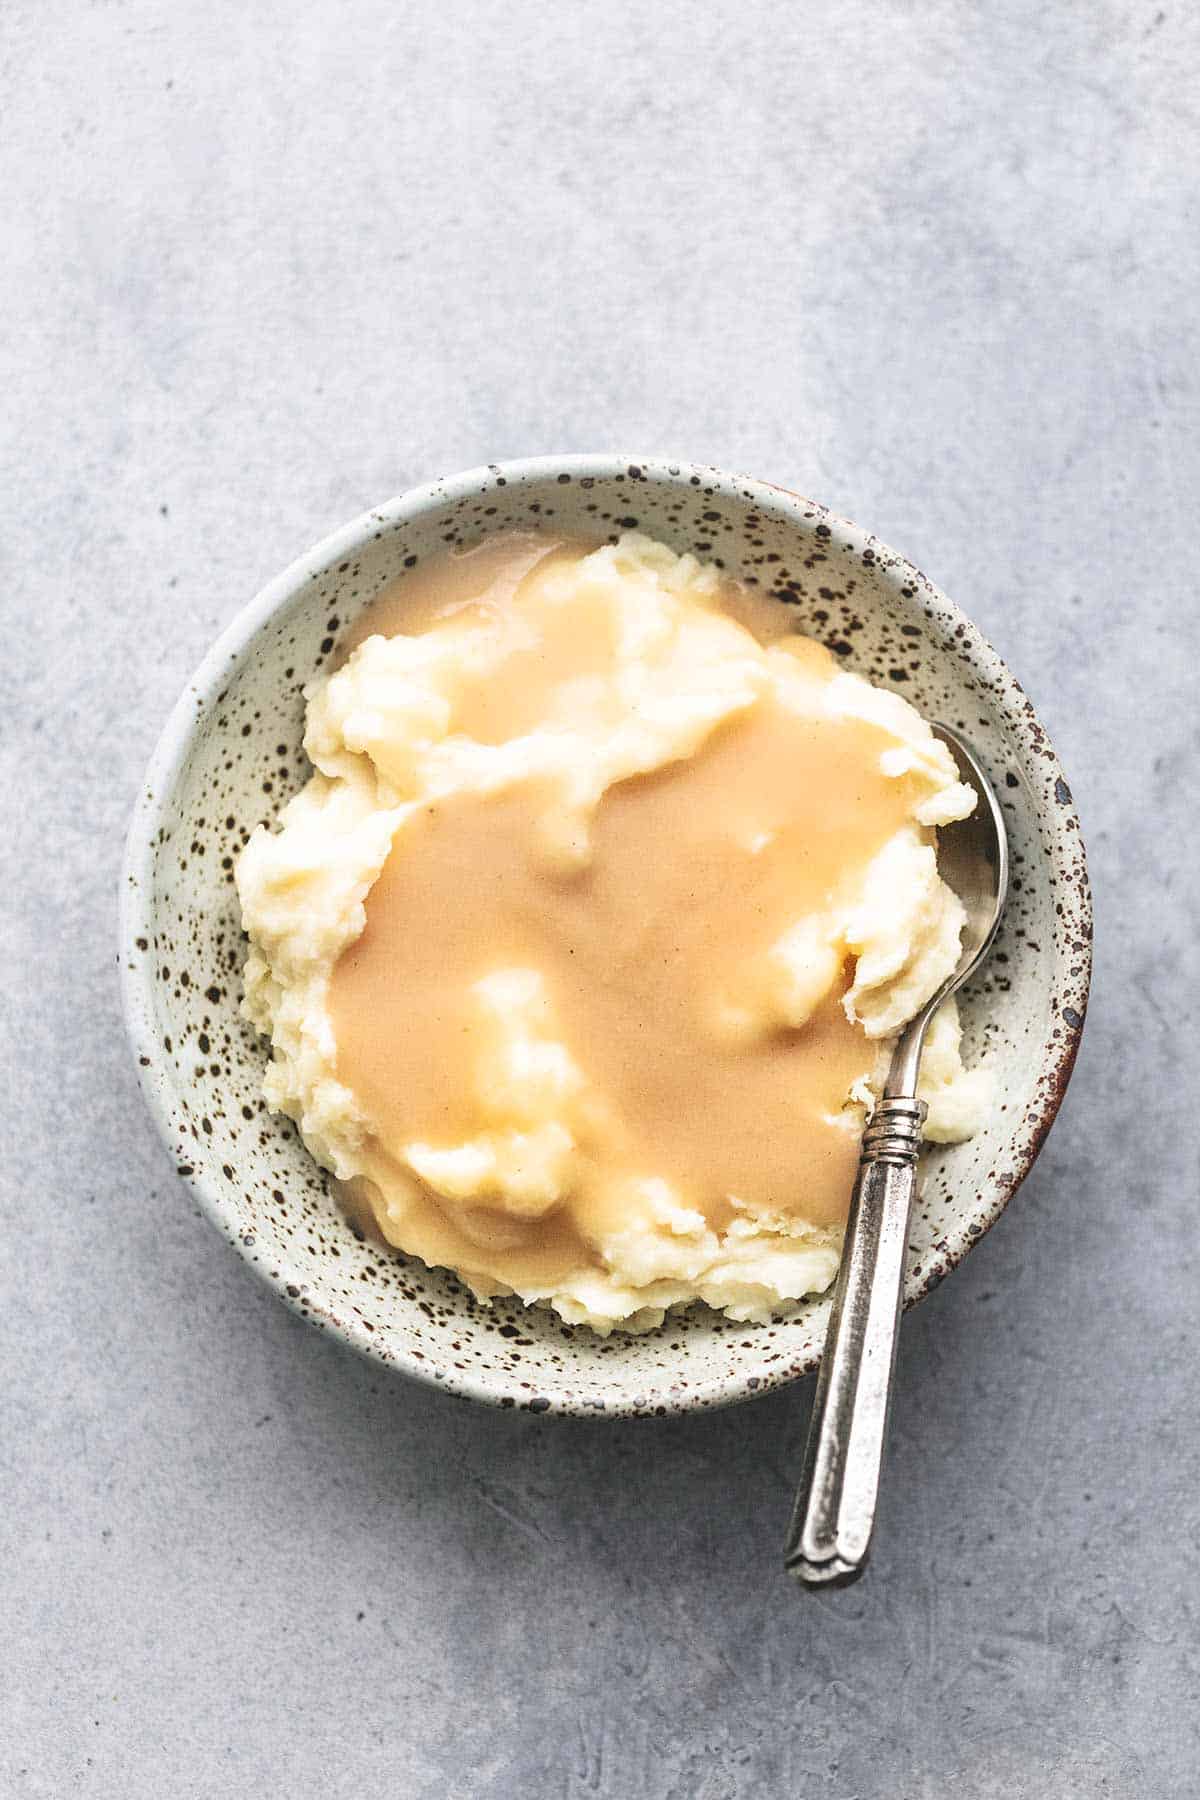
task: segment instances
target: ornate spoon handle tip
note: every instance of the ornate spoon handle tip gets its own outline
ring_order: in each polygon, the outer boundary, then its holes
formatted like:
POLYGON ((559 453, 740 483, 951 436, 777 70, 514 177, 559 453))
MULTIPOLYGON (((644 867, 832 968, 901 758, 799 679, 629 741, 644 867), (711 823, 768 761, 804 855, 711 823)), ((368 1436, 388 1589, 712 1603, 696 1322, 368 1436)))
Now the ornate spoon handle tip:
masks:
POLYGON ((785 1547, 785 1567, 803 1586, 815 1587, 848 1585, 862 1573, 868 1558, 874 1522, 897 1341, 908 1236, 925 1104, 912 1098, 884 1098, 866 1127, 807 1441, 798 1496, 785 1547))

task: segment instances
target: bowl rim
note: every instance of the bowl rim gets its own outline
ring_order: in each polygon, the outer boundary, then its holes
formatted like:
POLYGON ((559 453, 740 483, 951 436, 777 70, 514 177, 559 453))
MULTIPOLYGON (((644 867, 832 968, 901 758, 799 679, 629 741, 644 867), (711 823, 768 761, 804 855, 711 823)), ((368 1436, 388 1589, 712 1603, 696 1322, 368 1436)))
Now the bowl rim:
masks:
MULTIPOLYGON (((118 969, 124 1024, 143 1096, 164 1145, 174 1158, 175 1134, 165 1095, 173 1083, 160 1064, 152 963, 134 950, 138 939, 152 936, 153 855, 164 803, 183 770, 198 726, 261 630, 312 576, 371 541, 380 528, 408 522, 502 482, 515 488, 565 473, 575 480, 608 478, 634 470, 691 489, 696 475, 708 489, 778 512, 790 510, 835 528, 841 543, 860 555, 869 550, 880 574, 894 585, 913 585, 955 628, 968 661, 989 679, 994 705, 1014 728, 1038 733, 1041 769, 1066 796, 1060 822, 1073 831, 1077 871, 1063 891, 1077 945, 1077 1001, 1058 1038, 1042 1048, 1046 1084, 1028 1139, 1014 1150, 1011 1167, 994 1178, 967 1231, 939 1241, 941 1266, 904 1294, 905 1311, 934 1289, 995 1224, 1037 1159, 1066 1092, 1083 1033, 1092 971, 1093 907, 1082 834, 1061 763, 1021 684, 974 622, 911 561, 843 515, 779 484, 664 455, 597 452, 538 456, 482 465, 405 490, 325 535, 263 586, 222 630, 172 707, 141 780, 125 840, 118 903, 118 969)), ((617 1390, 602 1403, 578 1395, 531 1395, 491 1373, 437 1369, 400 1349, 386 1350, 355 1320, 331 1316, 311 1297, 288 1292, 288 1271, 248 1257, 238 1229, 229 1217, 221 1185, 201 1167, 188 1170, 176 1163, 177 1173, 191 1189, 202 1211, 266 1285, 291 1308, 376 1364, 444 1392, 496 1406, 591 1417, 656 1416, 649 1388, 634 1396, 617 1390)), ((667 1413, 707 1409, 758 1397, 813 1370, 820 1360, 815 1351, 753 1374, 752 1369, 706 1377, 664 1395, 667 1413)))

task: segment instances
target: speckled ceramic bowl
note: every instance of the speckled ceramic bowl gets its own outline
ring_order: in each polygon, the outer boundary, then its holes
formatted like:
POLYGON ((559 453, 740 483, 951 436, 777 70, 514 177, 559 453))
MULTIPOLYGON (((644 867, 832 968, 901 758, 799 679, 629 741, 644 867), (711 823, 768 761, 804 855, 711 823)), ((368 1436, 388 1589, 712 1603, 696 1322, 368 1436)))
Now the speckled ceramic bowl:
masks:
POLYGON ((746 1328, 697 1307, 646 1336, 601 1338, 513 1302, 480 1306, 454 1277, 357 1239, 290 1124, 266 1113, 259 1095, 265 1048, 238 1015, 243 946, 231 866, 250 831, 305 781, 302 689, 333 657, 340 635, 385 583, 449 546, 513 527, 600 537, 634 525, 772 592, 794 607, 798 627, 826 642, 850 667, 899 691, 927 715, 959 727, 980 750, 1005 805, 1013 851, 1012 901, 989 969, 964 1000, 967 1059, 985 1056, 998 1073, 998 1099, 986 1127, 971 1143, 927 1154, 906 1285, 910 1305, 934 1287, 994 1222, 1036 1157, 1070 1076, 1083 1021, 1090 969, 1090 900, 1079 828, 1064 775, 1022 689, 970 622, 913 566, 826 508, 764 483, 682 463, 580 455, 481 468, 419 489, 366 514, 326 540, 269 585, 220 638, 178 703, 152 762, 131 826, 122 900, 120 953, 129 1030, 145 1093, 180 1173, 229 1242, 305 1317, 383 1364, 469 1397, 535 1411, 659 1415, 736 1400, 786 1382, 817 1364, 829 1305, 819 1300, 767 1325, 746 1328))

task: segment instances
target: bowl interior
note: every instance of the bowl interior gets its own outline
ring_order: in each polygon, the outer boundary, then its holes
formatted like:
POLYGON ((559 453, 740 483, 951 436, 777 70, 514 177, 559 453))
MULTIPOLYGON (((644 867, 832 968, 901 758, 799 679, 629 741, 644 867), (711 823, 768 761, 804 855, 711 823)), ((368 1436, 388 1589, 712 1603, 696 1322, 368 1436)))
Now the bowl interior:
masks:
POLYGON ((906 1278, 909 1302, 934 1286, 993 1221, 1034 1158, 1068 1079, 1086 1000, 1091 916, 1078 825, 1062 773, 1023 693, 974 629, 910 564, 821 507, 766 485, 684 465, 572 457, 473 472, 389 503, 326 542, 269 588, 220 642, 181 701, 163 739, 133 824, 122 920, 126 1000, 144 1085, 181 1171, 230 1240, 305 1315, 380 1360, 478 1398, 535 1409, 653 1413, 722 1402, 773 1386, 816 1364, 827 1320, 827 1299, 763 1326, 739 1326, 698 1307, 645 1336, 603 1339, 515 1303, 478 1304, 454 1277, 360 1240, 344 1220, 291 1124, 267 1114, 259 1094, 265 1048, 239 1016, 242 938, 231 864, 250 832, 308 778, 301 747, 304 686, 334 658, 340 635, 381 588, 423 560, 511 527, 603 537, 634 525, 776 594, 795 608, 797 627, 827 642, 848 666, 902 693, 926 715, 958 727, 980 751, 1003 802, 1012 843, 1014 882, 1005 924, 987 970, 962 1000, 968 1061, 984 1055, 997 1072, 996 1106, 974 1141, 927 1153, 906 1278))

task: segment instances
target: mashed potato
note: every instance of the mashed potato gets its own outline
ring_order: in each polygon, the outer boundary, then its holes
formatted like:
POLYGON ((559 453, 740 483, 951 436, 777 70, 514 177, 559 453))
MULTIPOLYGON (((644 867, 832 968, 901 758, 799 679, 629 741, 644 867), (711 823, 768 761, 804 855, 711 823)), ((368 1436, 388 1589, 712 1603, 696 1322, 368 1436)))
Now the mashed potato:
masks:
MULTIPOLYGON (((935 828, 971 810, 951 757, 908 703, 841 669, 821 647, 791 634, 787 609, 724 582, 715 569, 633 533, 614 546, 527 552, 513 578, 463 599, 446 559, 444 604, 422 631, 365 638, 336 673, 311 687, 305 746, 316 772, 271 830, 254 833, 236 870, 246 932, 245 1013, 272 1042, 265 1098, 296 1121, 313 1156, 367 1203, 387 1240, 433 1265, 454 1268, 480 1297, 511 1292, 597 1330, 652 1328, 669 1308, 702 1300, 739 1320, 759 1321, 833 1280, 864 1114, 895 1035, 957 963, 963 912, 937 871, 935 828)), ((949 1142, 971 1134, 987 1101, 987 1074, 962 1070, 956 1012, 947 1004, 934 1022, 923 1065, 928 1137, 949 1142)))

